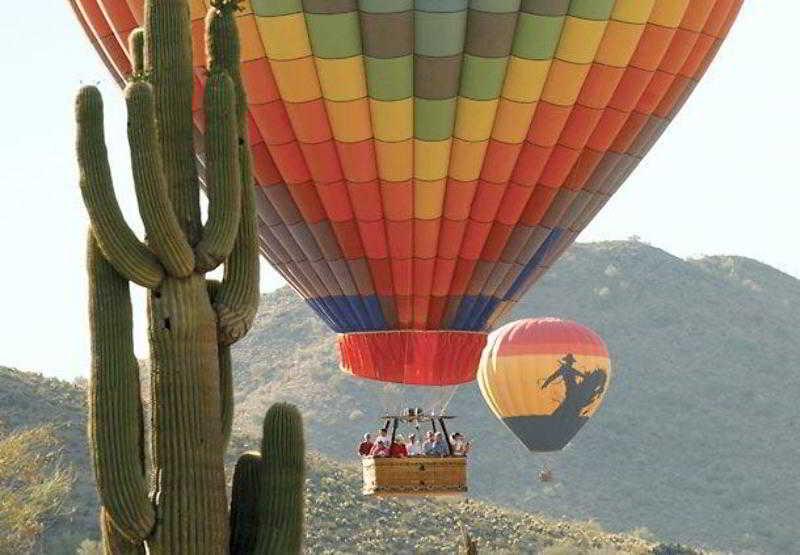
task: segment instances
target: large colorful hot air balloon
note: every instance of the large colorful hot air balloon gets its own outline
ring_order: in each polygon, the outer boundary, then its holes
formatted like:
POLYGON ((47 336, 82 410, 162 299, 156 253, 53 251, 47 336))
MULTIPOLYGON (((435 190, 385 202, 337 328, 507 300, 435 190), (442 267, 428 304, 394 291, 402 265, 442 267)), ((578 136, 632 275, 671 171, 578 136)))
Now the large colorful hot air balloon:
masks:
POLYGON ((478 374, 478 385, 489 407, 530 451, 545 452, 563 449, 600 406, 612 375, 608 351, 604 342, 595 332, 577 323, 553 318, 523 320, 510 323, 492 333, 482 357, 478 374))
MULTIPOLYGON (((704 74, 738 13, 743 0, 249 0, 241 3, 242 70, 249 98, 250 131, 258 193, 262 253, 333 330, 341 333, 342 368, 359 377, 410 384, 447 385, 472 381, 488 329, 529 289, 605 204, 656 141, 704 74)), ((121 82, 130 73, 126 36, 142 22, 142 0, 69 0, 103 59, 121 82)), ((187 0, 194 26, 196 73, 196 125, 202 133, 203 18, 210 1, 187 0)))

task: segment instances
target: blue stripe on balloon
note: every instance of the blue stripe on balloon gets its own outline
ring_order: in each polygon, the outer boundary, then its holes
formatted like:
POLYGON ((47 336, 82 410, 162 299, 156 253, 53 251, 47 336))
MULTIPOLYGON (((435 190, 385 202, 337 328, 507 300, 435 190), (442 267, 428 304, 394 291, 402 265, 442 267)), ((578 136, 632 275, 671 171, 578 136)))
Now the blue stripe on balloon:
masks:
POLYGON ((482 302, 482 308, 479 310, 476 309, 476 316, 472 321, 470 327, 471 331, 480 331, 484 329, 488 320, 496 309, 501 300, 499 298, 492 296, 481 296, 482 302))
POLYGON ((541 263, 552 247, 565 231, 559 228, 554 228, 529 262, 528 262, 503 298, 503 300, 509 300, 523 287, 527 279, 541 263))
POLYGON ((332 314, 329 311, 326 305, 320 299, 314 298, 308 298, 310 299, 305 299, 307 303, 322 320, 335 332, 342 332, 343 330, 339 328, 334 319, 332 314))
POLYGON ((308 304, 333 331, 340 333, 383 330, 388 328, 377 296, 373 295, 364 297, 339 295, 305 299, 308 304))
POLYGON ((461 301, 455 318, 451 325, 451 329, 468 331, 470 328, 468 327, 473 308, 478 298, 477 296, 466 295, 461 298, 461 301))
POLYGON ((359 296, 344 296, 345 299, 349 305, 354 318, 354 322, 358 327, 359 330, 368 330, 372 327, 369 320, 369 316, 367 312, 366 307, 359 296))
POLYGON ((366 308, 366 313, 368 314, 370 321, 372 330, 384 330, 388 328, 378 297, 374 295, 372 295, 361 298, 366 308))
POLYGON ((348 330, 357 331, 363 331, 359 324, 354 312, 351 307, 346 296, 336 296, 327 297, 330 303, 335 306, 335 315, 338 323, 348 330))

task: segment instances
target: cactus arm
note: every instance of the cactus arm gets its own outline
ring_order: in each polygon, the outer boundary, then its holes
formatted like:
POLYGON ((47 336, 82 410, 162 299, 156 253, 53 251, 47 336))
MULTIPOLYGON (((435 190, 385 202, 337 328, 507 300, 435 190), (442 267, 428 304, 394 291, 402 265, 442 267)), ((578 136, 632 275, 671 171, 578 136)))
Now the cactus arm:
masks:
POLYGON ((169 195, 173 209, 189 243, 194 246, 200 240, 201 226, 199 182, 194 149, 192 102, 194 91, 191 28, 189 4, 186 0, 152 0, 145 2, 144 23, 146 29, 144 50, 145 70, 148 79, 153 85, 159 133, 159 146, 169 195))
POLYGON ((210 71, 225 71, 233 82, 236 94, 236 115, 237 119, 242 213, 237 238, 230 256, 226 262, 224 275, 218 298, 215 302, 223 344, 232 344, 247 333, 256 315, 259 297, 259 269, 255 201, 255 188, 252 175, 246 121, 247 102, 239 67, 239 45, 238 32, 234 17, 237 1, 216 0, 206 19, 207 54, 210 71))
MULTIPOLYGON (((233 419, 233 408, 234 404, 233 397, 232 358, 231 355, 230 346, 218 342, 218 353, 220 384, 221 410, 223 438, 225 446, 227 446, 231 435, 233 419)), ((206 280, 207 287, 212 304, 214 303, 220 287, 220 282, 216 280, 206 280)))
POLYGON ((236 464, 234 472, 231 499, 230 524, 231 535, 230 540, 230 555, 250 555, 254 553, 258 536, 259 518, 258 512, 261 472, 261 456, 253 451, 241 455, 236 464))
POLYGON ((108 260, 126 279, 148 288, 157 288, 164 276, 163 269, 154 255, 135 235, 125 221, 115 197, 104 137, 102 96, 96 87, 83 87, 76 100, 77 140, 77 149, 80 177, 80 187, 97 242, 108 260))
POLYGON ((225 270, 219 294, 214 306, 217 313, 221 345, 232 345, 248 332, 255 318, 258 306, 259 292, 259 266, 254 204, 254 187, 250 185, 242 189, 242 220, 234 249, 225 265, 225 270))
POLYGON ((206 141, 206 183, 209 200, 208 219, 204 227, 201 241, 195 248, 198 272, 210 272, 231 255, 238 232, 241 218, 241 194, 237 123, 235 111, 235 93, 233 83, 224 71, 214 71, 210 75, 205 87, 204 107, 207 118, 206 141))
POLYGON ((144 29, 138 28, 133 30, 129 36, 128 42, 132 60, 132 73, 135 78, 143 77, 144 72, 144 44, 145 40, 144 35, 144 29))
POLYGON ((259 533, 256 554, 267 554, 280 553, 291 554, 300 553, 302 545, 304 518, 304 496, 305 478, 303 429, 301 416, 296 407, 283 403, 277 403, 268 410, 264 420, 262 443, 262 472, 259 499, 259 533))
POLYGON ((132 542, 119 532, 111 520, 106 510, 101 507, 100 524, 102 539, 102 551, 103 555, 145 555, 145 547, 143 543, 139 542, 132 542))
POLYGON ((140 214, 146 230, 148 243, 170 275, 177 277, 186 277, 193 272, 195 263, 192 249, 185 237, 172 208, 161 163, 156 127, 152 87, 148 82, 137 81, 128 85, 125 92, 128 114, 128 135, 130 147, 133 177, 136 188, 140 214))
POLYGON ((232 368, 232 359, 230 350, 230 346, 219 345, 219 364, 222 426, 223 438, 225 446, 227 446, 231 435, 233 420, 233 391, 232 368))
POLYGON ((88 267, 90 279, 90 324, 92 348, 92 371, 89 398, 89 434, 93 449, 95 474, 100 498, 116 528, 131 541, 140 542, 147 538, 155 524, 155 512, 149 500, 144 468, 139 368, 133 350, 132 313, 128 283, 106 260, 91 232, 88 241, 88 267))

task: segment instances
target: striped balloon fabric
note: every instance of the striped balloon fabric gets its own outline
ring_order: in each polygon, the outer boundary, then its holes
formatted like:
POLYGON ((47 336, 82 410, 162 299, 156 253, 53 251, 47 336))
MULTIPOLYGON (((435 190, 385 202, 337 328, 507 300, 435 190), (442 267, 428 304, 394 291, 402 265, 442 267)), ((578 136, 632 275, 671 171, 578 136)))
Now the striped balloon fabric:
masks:
MULTIPOLYGON (((689 96, 715 56, 744 0, 252 0, 243 2, 239 22, 258 190, 262 252, 333 330, 343 333, 377 332, 381 343, 364 337, 357 343, 373 345, 370 357, 350 356, 349 360, 376 360, 389 341, 396 349, 393 375, 407 374, 436 382, 435 372, 449 373, 449 381, 474 377, 474 369, 426 370, 415 363, 417 344, 429 345, 439 330, 450 330, 447 342, 480 351, 486 330, 502 317, 574 240, 642 159, 689 96), (421 330, 388 340, 386 330, 421 330)), ((143 0, 70 0, 103 58, 121 80, 129 73, 126 37, 141 21, 143 0)), ((195 37, 197 127, 203 129, 200 94, 204 79, 202 29, 208 1, 189 1, 195 37)), ((354 374, 380 379, 375 369, 346 365, 354 374)), ((442 362, 450 348, 441 346, 442 362)))
POLYGON ((574 322, 551 318, 540 319, 515 321, 502 327, 490 335, 478 372, 478 383, 487 405, 531 451, 544 452, 562 450, 601 405, 611 376, 611 369, 608 350, 602 339, 592 330, 574 322))

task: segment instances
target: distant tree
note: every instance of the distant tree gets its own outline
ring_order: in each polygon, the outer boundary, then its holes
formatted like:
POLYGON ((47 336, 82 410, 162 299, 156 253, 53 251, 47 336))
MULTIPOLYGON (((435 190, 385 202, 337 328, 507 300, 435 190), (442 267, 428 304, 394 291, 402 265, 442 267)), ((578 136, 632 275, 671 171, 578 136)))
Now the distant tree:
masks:
POLYGON ((12 433, 0 437, 0 553, 29 553, 46 527, 48 521, 64 512, 64 503, 73 483, 72 472, 63 466, 58 441, 50 425, 12 433))

